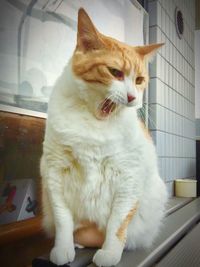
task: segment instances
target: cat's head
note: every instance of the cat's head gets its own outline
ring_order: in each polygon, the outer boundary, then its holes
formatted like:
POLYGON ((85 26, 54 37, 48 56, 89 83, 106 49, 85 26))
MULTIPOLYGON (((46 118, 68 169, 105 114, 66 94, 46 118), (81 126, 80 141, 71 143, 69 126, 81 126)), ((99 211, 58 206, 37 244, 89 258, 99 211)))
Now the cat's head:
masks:
POLYGON ((144 89, 147 87, 148 82, 147 63, 162 44, 153 44, 145 46, 139 46, 135 47, 127 45, 112 38, 104 35, 98 31, 85 11, 81 8, 78 14, 78 22, 77 45, 72 58, 72 69, 74 74, 80 85, 79 97, 85 100, 90 109, 98 119, 102 119, 107 118, 125 106, 131 106, 137 108, 141 107, 144 89))

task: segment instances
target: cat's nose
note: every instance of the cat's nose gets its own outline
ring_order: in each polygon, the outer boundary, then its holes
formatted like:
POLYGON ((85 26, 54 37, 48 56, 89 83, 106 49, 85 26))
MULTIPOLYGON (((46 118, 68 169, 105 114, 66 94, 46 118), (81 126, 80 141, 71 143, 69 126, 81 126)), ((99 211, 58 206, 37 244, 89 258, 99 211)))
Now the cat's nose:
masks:
POLYGON ((127 94, 127 96, 128 102, 129 102, 133 101, 136 97, 130 94, 127 94))

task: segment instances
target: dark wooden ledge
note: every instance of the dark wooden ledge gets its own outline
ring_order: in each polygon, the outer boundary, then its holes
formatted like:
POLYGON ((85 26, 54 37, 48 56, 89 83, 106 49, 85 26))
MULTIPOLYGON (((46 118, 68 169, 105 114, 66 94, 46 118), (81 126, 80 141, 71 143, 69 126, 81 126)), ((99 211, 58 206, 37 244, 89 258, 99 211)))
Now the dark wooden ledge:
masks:
POLYGON ((4 245, 8 243, 17 241, 18 240, 30 237, 35 235, 42 234, 43 232, 41 225, 41 216, 37 216, 37 217, 21 221, 7 224, 3 225, 0 226, 0 246, 4 245))
POLYGON ((32 260, 40 255, 48 254, 53 245, 53 239, 49 239, 45 234, 42 229, 41 224, 41 217, 37 215, 37 217, 30 219, 25 220, 0 226, 0 252, 1 266, 10 267, 30 267, 32 260))

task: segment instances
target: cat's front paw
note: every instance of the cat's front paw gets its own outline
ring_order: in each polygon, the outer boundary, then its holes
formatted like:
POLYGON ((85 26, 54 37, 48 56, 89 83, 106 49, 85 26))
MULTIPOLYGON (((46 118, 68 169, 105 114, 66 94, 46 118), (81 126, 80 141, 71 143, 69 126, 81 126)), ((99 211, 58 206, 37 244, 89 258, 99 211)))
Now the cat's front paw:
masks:
POLYGON ((97 266, 102 267, 102 266, 105 267, 113 266, 119 263, 119 262, 121 258, 121 253, 118 251, 102 249, 99 249, 95 254, 93 258, 93 261, 97 266))
POLYGON ((74 246, 69 247, 67 246, 56 246, 51 250, 50 257, 50 261, 58 265, 63 265, 67 263, 72 262, 74 260, 75 254, 74 246))

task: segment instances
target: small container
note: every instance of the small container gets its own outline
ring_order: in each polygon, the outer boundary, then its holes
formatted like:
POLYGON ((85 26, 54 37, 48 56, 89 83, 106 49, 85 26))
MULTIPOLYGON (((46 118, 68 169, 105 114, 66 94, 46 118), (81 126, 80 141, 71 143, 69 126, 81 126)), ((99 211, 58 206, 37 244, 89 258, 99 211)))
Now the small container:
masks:
POLYGON ((197 180, 193 179, 176 179, 175 182, 175 196, 180 197, 196 197, 197 195, 197 180))

